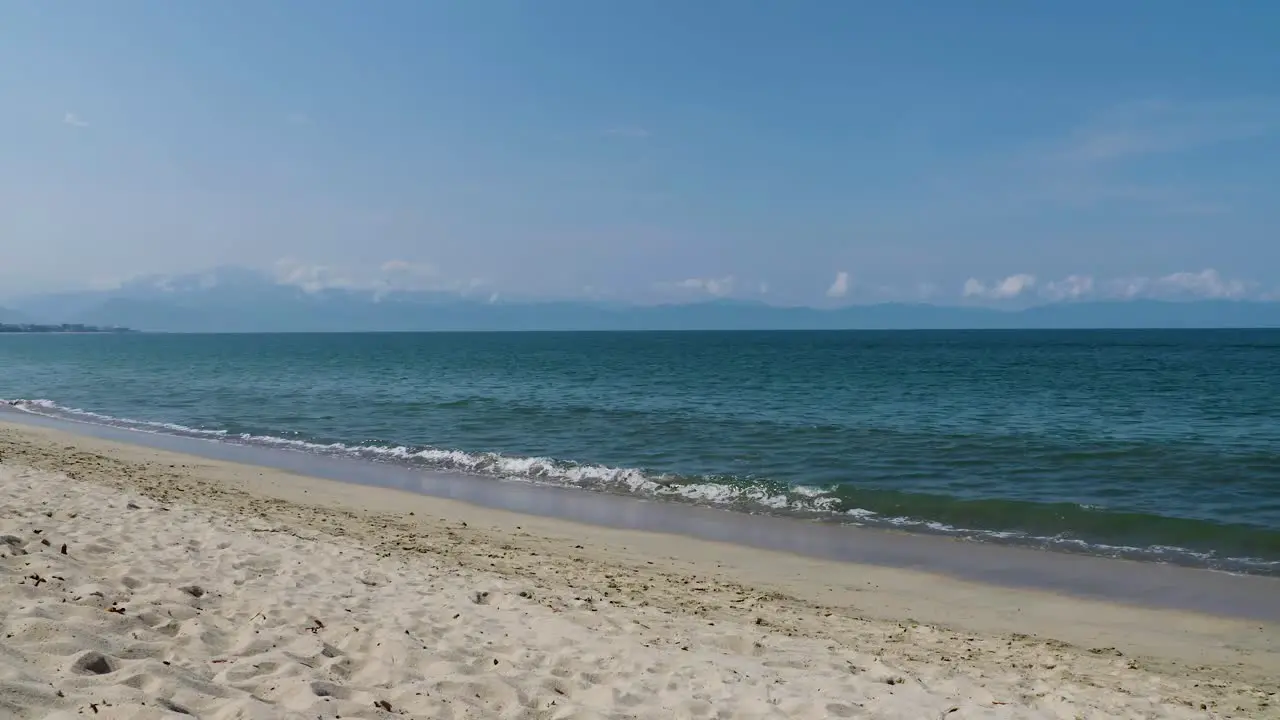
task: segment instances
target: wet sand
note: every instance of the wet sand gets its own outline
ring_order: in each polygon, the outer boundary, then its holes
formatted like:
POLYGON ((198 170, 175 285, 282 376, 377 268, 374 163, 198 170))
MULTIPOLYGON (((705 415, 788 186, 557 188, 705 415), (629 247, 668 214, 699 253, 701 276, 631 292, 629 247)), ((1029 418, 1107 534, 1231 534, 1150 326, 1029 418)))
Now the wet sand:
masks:
POLYGON ((0 421, 59 430, 84 436, 287 471, 295 474, 462 501, 472 505, 611 528, 655 532, 788 553, 814 559, 924 571, 963 580, 1160 608, 1280 622, 1280 578, 1236 575, 1191 568, 973 542, 944 537, 754 515, 637 498, 450 473, 418 470, 397 465, 155 433, 43 417, 0 407, 0 421))
MULTIPOLYGON (((516 512, 424 493, 333 480, 5 422, 0 425, 0 527, 5 615, 0 650, 0 716, 40 718, 99 713, 102 718, 175 717, 173 706, 209 718, 296 717, 1279 717, 1280 626, 1263 616, 1274 604, 1276 581, 868 531, 834 540, 802 540, 790 553, 756 546, 783 543, 794 532, 851 530, 526 486, 556 512, 516 512), (1089 598, 1147 571, 1143 593, 1194 584, 1217 614, 1089 598), (563 518, 597 500, 609 504, 615 528, 563 518), (681 523, 720 522, 729 529, 657 532, 650 508, 681 523), (1039 578, 1057 573, 1088 575, 1074 594, 1053 591, 1039 578), (750 533, 744 526, 766 520, 772 530, 745 542, 718 542, 696 535, 750 533), (926 561, 900 562, 945 547, 955 565, 940 573, 926 561), (832 560, 823 553, 871 553, 884 562, 832 560), (1057 569, 1027 576, 1018 564, 1036 558, 1057 569), (1254 604, 1230 601, 1235 594, 1265 593, 1254 604), (975 567, 1002 582, 974 582, 975 567)), ((465 483, 508 491, 519 485, 463 478, 465 483)), ((385 478, 399 468, 366 470, 385 478)))

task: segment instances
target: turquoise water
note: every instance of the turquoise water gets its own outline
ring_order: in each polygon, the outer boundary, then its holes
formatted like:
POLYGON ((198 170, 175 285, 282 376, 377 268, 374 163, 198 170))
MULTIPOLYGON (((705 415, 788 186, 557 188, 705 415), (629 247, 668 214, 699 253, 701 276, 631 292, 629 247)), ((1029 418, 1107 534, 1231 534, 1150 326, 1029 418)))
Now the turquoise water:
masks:
POLYGON ((26 411, 136 428, 456 471, 767 513, 961 536, 975 539, 1280 575, 1280 331, 1127 331, 1123 332, 958 332, 208 335, 36 335, 0 337, 0 395, 26 411))

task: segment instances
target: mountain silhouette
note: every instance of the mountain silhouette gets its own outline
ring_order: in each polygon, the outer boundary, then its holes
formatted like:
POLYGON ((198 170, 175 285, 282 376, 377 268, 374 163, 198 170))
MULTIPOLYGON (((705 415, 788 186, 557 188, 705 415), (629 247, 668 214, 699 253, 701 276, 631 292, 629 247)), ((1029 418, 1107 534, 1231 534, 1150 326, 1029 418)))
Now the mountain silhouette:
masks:
POLYGON ((728 300, 647 306, 575 301, 492 302, 448 293, 401 290, 328 289, 309 292, 252 270, 231 267, 198 274, 142 278, 115 289, 27 296, 9 301, 12 310, 0 310, 0 322, 71 322, 169 332, 480 331, 548 330, 946 329, 1190 328, 1280 327, 1280 303, 1219 300, 1169 302, 1153 300, 1057 303, 1013 310, 901 303, 857 305, 831 309, 773 306, 754 301, 728 300))

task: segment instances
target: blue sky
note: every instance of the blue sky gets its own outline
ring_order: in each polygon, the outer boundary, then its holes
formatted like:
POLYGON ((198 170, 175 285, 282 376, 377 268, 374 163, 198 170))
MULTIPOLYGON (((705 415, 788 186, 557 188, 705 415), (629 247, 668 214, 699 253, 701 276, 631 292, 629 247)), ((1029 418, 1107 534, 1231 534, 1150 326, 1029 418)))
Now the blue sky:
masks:
POLYGON ((0 17, 0 282, 8 293, 109 285, 139 274, 189 272, 228 263, 261 268, 308 287, 386 282, 517 297, 595 297, 645 302, 727 296, 816 305, 891 300, 998 302, 1153 296, 1270 297, 1280 286, 1280 5, 1262 2, 728 2, 487 1, 311 2, 4 3, 0 17))

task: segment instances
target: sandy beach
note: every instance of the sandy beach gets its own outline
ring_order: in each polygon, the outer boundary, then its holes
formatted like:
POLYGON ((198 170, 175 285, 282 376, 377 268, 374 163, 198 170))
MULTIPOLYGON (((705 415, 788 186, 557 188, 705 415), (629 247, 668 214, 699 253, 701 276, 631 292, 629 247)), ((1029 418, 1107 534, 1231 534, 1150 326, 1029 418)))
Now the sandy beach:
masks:
POLYGON ((444 499, 340 483, 12 424, 0 426, 0 717, 27 718, 582 718, 929 718, 1280 717, 1280 627, 1256 621, 1137 607, 967 582, 910 570, 821 561, 662 534, 614 530, 478 507, 444 499))

